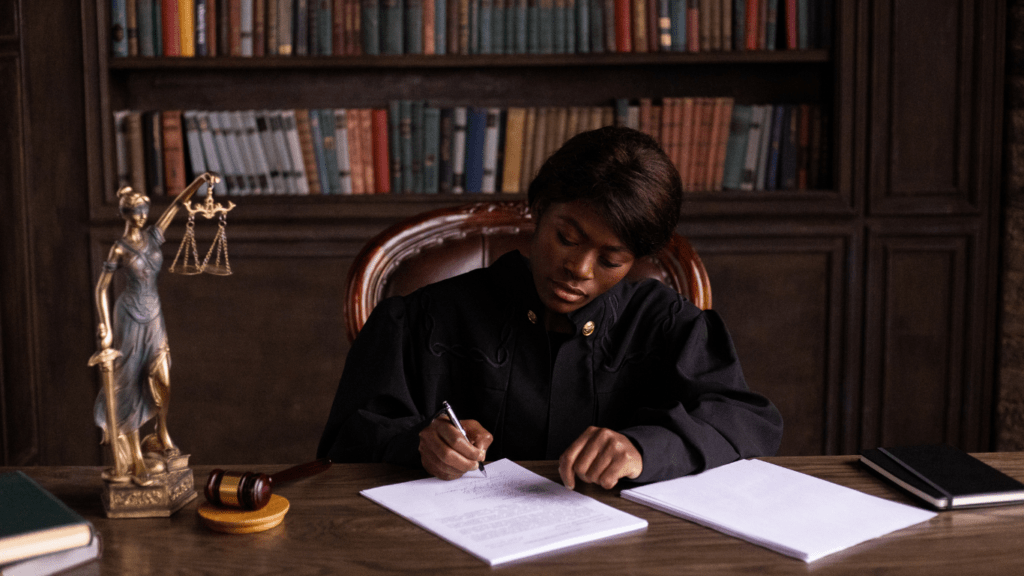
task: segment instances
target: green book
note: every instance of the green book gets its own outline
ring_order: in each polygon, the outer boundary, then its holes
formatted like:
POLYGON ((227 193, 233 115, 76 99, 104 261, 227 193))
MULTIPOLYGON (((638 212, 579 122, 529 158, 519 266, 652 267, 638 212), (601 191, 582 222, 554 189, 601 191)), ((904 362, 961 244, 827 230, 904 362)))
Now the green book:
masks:
POLYGON ((89 522, 20 470, 0 474, 0 553, 0 565, 21 561, 25 559, 86 546, 93 540, 93 528, 89 522))

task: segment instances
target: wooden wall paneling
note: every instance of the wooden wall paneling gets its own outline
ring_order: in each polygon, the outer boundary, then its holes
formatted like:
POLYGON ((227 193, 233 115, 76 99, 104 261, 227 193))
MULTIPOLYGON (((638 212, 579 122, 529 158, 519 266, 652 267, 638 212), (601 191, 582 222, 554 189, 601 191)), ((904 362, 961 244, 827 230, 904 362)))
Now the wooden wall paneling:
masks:
POLYGON ((0 231, 0 314, 0 462, 7 465, 26 464, 39 454, 36 387, 31 367, 33 362, 31 304, 32 293, 27 200, 24 194, 25 160, 22 147, 25 141, 23 79, 16 32, 15 4, 9 0, 0 3, 4 16, 0 17, 0 192, 0 214, 5 215, 0 231))
POLYGON ((21 148, 26 168, 19 192, 24 199, 28 230, 27 294, 21 295, 29 306, 22 312, 29 321, 26 333, 20 335, 33 353, 23 359, 32 375, 31 381, 16 383, 33 389, 38 401, 34 414, 40 423, 37 433, 38 453, 32 460, 37 463, 94 464, 101 450, 97 444, 79 445, 76 440, 91 433, 91 423, 74 420, 73 415, 92 402, 92 380, 82 368, 93 351, 95 327, 89 315, 92 300, 89 273, 83 263, 88 262, 86 175, 85 164, 85 130, 81 120, 83 116, 82 15, 78 3, 49 3, 42 9, 34 3, 18 3, 21 8, 31 6, 20 19, 24 137, 21 148))
MULTIPOLYGON (((159 288, 172 353, 170 427, 172 437, 196 464, 278 464, 312 459, 330 408, 348 349, 343 312, 343 294, 348 267, 362 245, 365 231, 326 226, 311 237, 308 227, 265 226, 230 223, 227 229, 231 276, 173 274, 168 272, 183 237, 185 219, 179 214, 168 231, 159 288)), ((97 271, 111 246, 123 230, 111 227, 93 233, 93 269, 97 271)), ((199 219, 195 225, 201 258, 212 243, 217 224, 199 219)))
POLYGON ((869 210, 873 214, 921 213, 925 214, 978 213, 979 191, 973 184, 971 177, 972 152, 975 148, 976 109, 986 93, 977 91, 980 79, 975 76, 976 4, 988 4, 961 0, 902 0, 874 2, 872 35, 872 71, 869 210))
POLYGON ((847 412, 849 383, 856 380, 856 326, 849 321, 858 313, 856 290, 858 280, 856 256, 860 240, 845 227, 807 226, 797 228, 779 223, 760 225, 756 232, 743 225, 686 227, 687 232, 710 274, 715 310, 721 314, 732 335, 750 388, 766 395, 779 407, 785 421, 781 455, 835 453, 844 450, 852 431, 857 430, 856 414, 847 412))
POLYGON ((979 328, 986 326, 986 284, 983 279, 987 247, 982 233, 972 221, 953 222, 888 222, 872 225, 868 233, 867 301, 866 306, 862 446, 947 442, 973 451, 990 448, 991 386, 985 342, 988 337, 979 328))

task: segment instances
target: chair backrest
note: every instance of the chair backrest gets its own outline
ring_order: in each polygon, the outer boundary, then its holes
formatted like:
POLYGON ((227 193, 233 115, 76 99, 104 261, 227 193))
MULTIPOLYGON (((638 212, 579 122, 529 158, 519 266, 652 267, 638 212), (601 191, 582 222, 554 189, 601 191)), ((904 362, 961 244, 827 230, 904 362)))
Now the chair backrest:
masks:
MULTIPOLYGON (((397 223, 368 241, 352 264, 349 273, 345 309, 349 340, 354 340, 376 304, 388 296, 408 294, 421 287, 477 268, 486 267, 503 254, 516 249, 527 255, 534 222, 524 201, 482 202, 429 211, 397 223)), ((711 308, 711 290, 708 275, 698 255, 683 236, 675 234, 669 244, 655 254, 636 261, 626 279, 655 278, 672 287, 701 309, 711 308)))

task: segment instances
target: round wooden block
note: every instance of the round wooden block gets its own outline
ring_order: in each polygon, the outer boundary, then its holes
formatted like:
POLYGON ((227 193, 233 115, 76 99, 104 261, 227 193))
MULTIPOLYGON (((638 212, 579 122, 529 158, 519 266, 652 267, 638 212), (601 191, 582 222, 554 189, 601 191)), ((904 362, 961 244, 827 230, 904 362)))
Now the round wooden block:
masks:
POLYGON ((276 495, 272 495, 267 505, 260 509, 250 511, 232 508, 214 506, 208 502, 203 502, 197 509, 198 514, 209 528, 216 531, 235 534, 245 534, 265 531, 281 523, 290 506, 289 502, 286 498, 276 495))

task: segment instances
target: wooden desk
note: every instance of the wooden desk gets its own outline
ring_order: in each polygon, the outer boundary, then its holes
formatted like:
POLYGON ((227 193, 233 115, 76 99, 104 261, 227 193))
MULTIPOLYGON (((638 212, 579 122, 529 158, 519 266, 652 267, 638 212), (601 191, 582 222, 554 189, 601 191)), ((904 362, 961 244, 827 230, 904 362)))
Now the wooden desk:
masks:
MULTIPOLYGON (((584 485, 582 492, 649 521, 648 530, 493 568, 359 495, 358 490, 423 477, 422 473, 385 465, 337 464, 319 476, 281 487, 275 492, 289 499, 292 507, 282 524, 266 532, 250 535, 230 535, 211 532, 198 521, 195 501, 169 519, 105 519, 100 501, 100 469, 92 467, 30 467, 21 469, 96 524, 104 539, 103 559, 82 572, 109 574, 389 574, 462 575, 491 573, 540 575, 759 574, 957 574, 1024 574, 1024 505, 939 513, 937 518, 825 558, 811 565, 620 498, 617 492, 584 485)), ((861 467, 854 456, 766 458, 771 462, 888 499, 910 503, 909 499, 861 467)), ((1024 481, 1024 453, 978 454, 982 460, 1024 481)), ((557 481, 555 462, 528 462, 523 465, 557 481)), ((202 486, 213 466, 194 467, 196 483, 202 486)), ((278 466, 258 471, 275 472, 278 466)))

